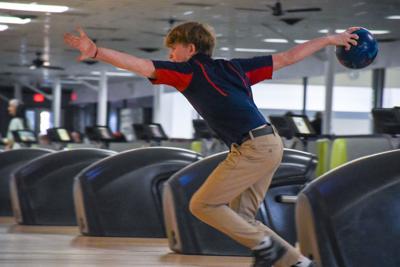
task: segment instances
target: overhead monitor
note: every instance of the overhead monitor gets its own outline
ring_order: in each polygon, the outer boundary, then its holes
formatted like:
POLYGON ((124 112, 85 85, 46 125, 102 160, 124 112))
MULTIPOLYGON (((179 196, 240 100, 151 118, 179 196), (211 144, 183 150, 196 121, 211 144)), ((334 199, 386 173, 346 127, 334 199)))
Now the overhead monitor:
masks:
POLYGON ((109 127, 107 126, 95 125, 97 126, 87 127, 85 129, 85 133, 88 138, 93 141, 102 141, 106 142, 113 141, 114 137, 113 138, 113 134, 109 127))
POLYGON ((58 128, 51 128, 47 129, 47 134, 49 138, 52 142, 59 142, 63 143, 72 142, 72 139, 68 130, 64 128, 56 127, 58 128))
POLYGON ((15 142, 20 143, 28 144, 37 143, 37 138, 34 132, 29 130, 15 130, 17 131, 12 131, 12 132, 15 142))
POLYGON ((307 116, 305 115, 297 115, 293 114, 288 116, 292 121, 295 128, 294 131, 296 132, 294 132, 296 136, 312 136, 316 134, 316 133, 311 124, 307 116))
POLYGON ((306 115, 302 115, 290 114, 292 115, 274 116, 269 116, 271 122, 276 128, 280 135, 289 139, 294 136, 301 137, 307 137, 316 135, 315 131, 306 115))
POLYGON ((137 139, 142 140, 150 141, 153 140, 158 140, 156 141, 163 140, 168 140, 168 137, 160 124, 156 123, 152 123, 148 124, 133 124, 134 131, 137 139))
POLYGON ((114 139, 113 134, 112 132, 108 126, 95 126, 94 129, 95 134, 96 134, 98 139, 102 141, 111 141, 114 139))
POLYGON ((372 110, 372 113, 374 121, 374 132, 376 133, 395 134, 400 134, 400 108, 396 107, 394 108, 376 108, 372 110))

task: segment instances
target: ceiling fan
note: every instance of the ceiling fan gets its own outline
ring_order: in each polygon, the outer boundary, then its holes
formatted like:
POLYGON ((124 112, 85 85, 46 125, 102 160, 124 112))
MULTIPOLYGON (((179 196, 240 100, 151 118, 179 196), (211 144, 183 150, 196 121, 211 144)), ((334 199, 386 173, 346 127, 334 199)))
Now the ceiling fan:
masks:
POLYGON ((12 64, 8 64, 8 66, 15 67, 28 67, 33 70, 38 69, 60 70, 64 70, 64 68, 57 66, 51 66, 49 62, 42 59, 42 53, 40 52, 36 52, 36 58, 32 60, 31 64, 22 65, 12 64))
POLYGON ((313 12, 322 11, 322 8, 317 7, 313 7, 305 8, 307 7, 302 8, 288 9, 283 9, 281 2, 278 0, 277 1, 274 5, 267 5, 268 9, 245 8, 236 8, 234 9, 245 11, 258 11, 256 12, 272 11, 272 16, 281 16, 285 14, 286 13, 308 12, 313 12))

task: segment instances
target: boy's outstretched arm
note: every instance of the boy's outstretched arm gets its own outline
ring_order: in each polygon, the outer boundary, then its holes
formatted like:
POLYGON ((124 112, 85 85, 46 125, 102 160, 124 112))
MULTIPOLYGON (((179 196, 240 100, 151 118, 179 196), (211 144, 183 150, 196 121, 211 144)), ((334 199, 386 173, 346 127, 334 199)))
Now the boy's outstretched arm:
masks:
POLYGON ((351 33, 361 28, 359 27, 349 27, 346 31, 342 33, 319 38, 314 39, 304 43, 296 46, 284 52, 273 54, 273 67, 274 71, 275 71, 289 65, 296 63, 313 54, 323 48, 330 45, 345 46, 346 50, 350 49, 351 45, 357 45, 358 36, 351 33))
POLYGON ((64 42, 73 48, 78 49, 81 53, 77 60, 84 60, 88 58, 94 58, 101 61, 111 64, 115 66, 135 73, 142 76, 150 78, 155 78, 155 68, 151 60, 144 59, 133 56, 128 54, 105 48, 97 47, 95 43, 86 35, 82 28, 76 28, 79 33, 79 37, 70 33, 66 33, 64 36, 64 42))

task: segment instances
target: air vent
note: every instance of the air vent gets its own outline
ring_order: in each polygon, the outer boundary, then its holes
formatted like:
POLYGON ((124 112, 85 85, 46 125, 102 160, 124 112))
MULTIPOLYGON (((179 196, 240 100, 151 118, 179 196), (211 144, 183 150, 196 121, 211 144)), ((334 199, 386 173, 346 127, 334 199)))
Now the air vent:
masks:
POLYGON ((160 48, 144 47, 139 47, 141 48, 137 48, 140 50, 148 53, 152 53, 160 50, 160 48))
POLYGON ((90 59, 86 59, 82 61, 81 62, 88 65, 93 65, 98 63, 98 61, 90 59))
POLYGON ((12 14, 12 16, 21 18, 22 19, 29 19, 33 20, 38 18, 39 17, 35 15, 23 14, 14 14, 16 13, 12 14))

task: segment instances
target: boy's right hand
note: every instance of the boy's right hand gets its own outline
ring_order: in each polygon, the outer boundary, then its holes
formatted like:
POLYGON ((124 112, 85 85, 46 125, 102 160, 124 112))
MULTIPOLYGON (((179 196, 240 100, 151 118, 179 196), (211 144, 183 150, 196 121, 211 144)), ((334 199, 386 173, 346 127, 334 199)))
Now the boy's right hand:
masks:
POLYGON ((332 45, 340 46, 344 46, 346 50, 350 50, 351 46, 355 46, 357 45, 358 35, 353 33, 353 32, 358 30, 362 28, 358 27, 350 27, 345 31, 341 33, 333 35, 328 36, 329 39, 332 45))
POLYGON ((94 55, 95 57, 97 51, 97 47, 95 43, 89 38, 83 30, 82 28, 78 27, 77 28, 78 33, 79 31, 79 36, 74 35, 70 33, 68 33, 64 34, 64 42, 71 47, 76 49, 80 51, 82 53, 81 54, 78 58, 79 61, 86 60, 84 59, 90 58, 94 58, 94 55))

